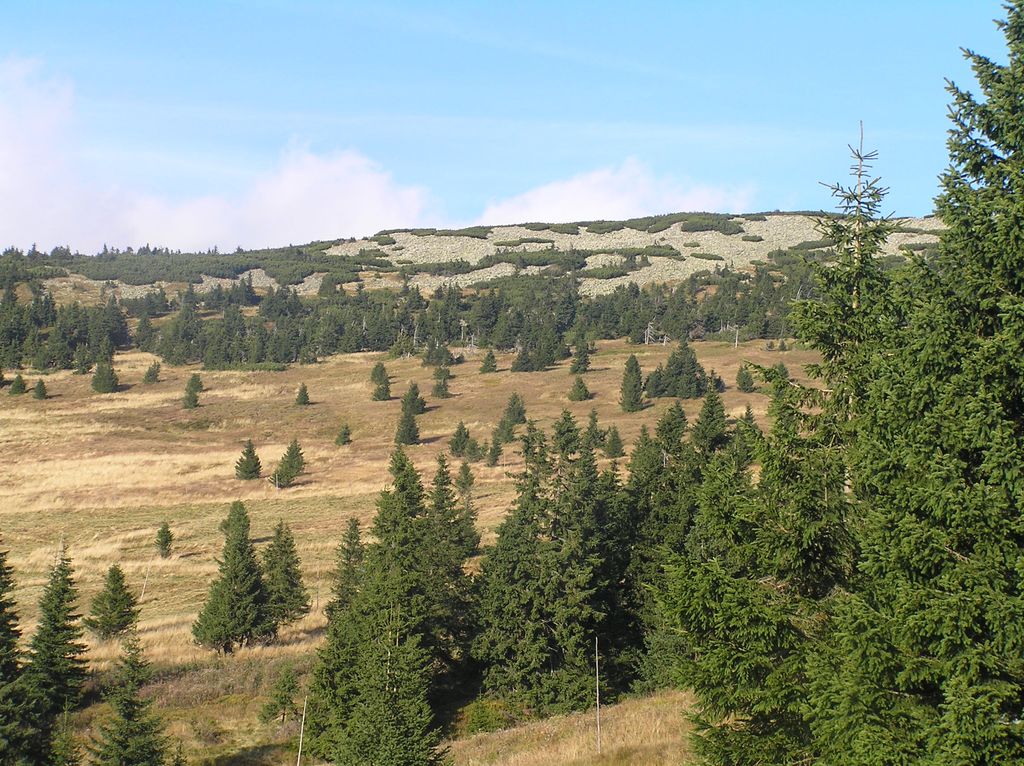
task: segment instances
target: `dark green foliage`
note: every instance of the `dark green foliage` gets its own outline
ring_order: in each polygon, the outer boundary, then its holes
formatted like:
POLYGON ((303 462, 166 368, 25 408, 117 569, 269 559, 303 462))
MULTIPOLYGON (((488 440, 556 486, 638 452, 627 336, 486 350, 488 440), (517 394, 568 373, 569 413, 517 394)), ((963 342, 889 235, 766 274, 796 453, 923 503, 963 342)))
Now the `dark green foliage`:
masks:
POLYGON ((586 386, 581 376, 576 376, 574 383, 567 396, 570 401, 585 401, 590 399, 592 395, 588 388, 586 386))
POLYGON ((43 380, 39 378, 36 382, 33 388, 33 397, 37 400, 44 400, 48 397, 47 389, 43 380))
POLYGON ((138 619, 138 610, 136 598, 127 587, 123 570, 116 564, 112 564, 108 569, 103 590, 93 600, 89 616, 83 620, 84 625, 100 639, 107 640, 118 636, 135 627, 138 619))
POLYGON ((105 696, 112 709, 112 718, 99 726, 98 738, 92 748, 93 762, 99 766, 164 766, 169 742, 163 732, 163 721, 151 710, 152 701, 143 697, 140 692, 150 673, 137 637, 132 633, 125 639, 121 657, 116 668, 114 683, 105 696))
POLYGON ((623 375, 620 397, 620 406, 624 412, 637 412, 643 408, 643 387, 640 367, 635 355, 631 354, 627 360, 623 375))
POLYGON ((492 373, 497 372, 497 362, 493 350, 489 349, 488 350, 482 362, 479 372, 482 373, 492 373))
POLYGON ((372 369, 370 377, 371 382, 378 386, 385 383, 388 383, 390 379, 384 364, 381 362, 377 362, 372 369))
POLYGON ((606 456, 610 458, 622 457, 624 454, 624 446, 617 427, 611 426, 608 430, 605 439, 603 449, 606 456))
POLYGON ((244 480, 252 480, 260 478, 262 469, 261 462, 255 450, 252 440, 250 439, 244 444, 242 452, 235 465, 235 477, 244 480))
POLYGON ((433 375, 435 382, 432 391, 432 395, 437 398, 450 398, 451 394, 449 390, 448 382, 451 377, 450 369, 446 366, 436 367, 433 375))
POLYGON ((657 424, 655 433, 659 447, 666 453, 675 457, 680 457, 683 451, 683 444, 687 429, 687 418, 680 404, 677 400, 667 409, 657 424))
POLYGON ((492 467, 497 465, 501 457, 503 451, 502 440, 498 438, 496 433, 490 443, 486 452, 486 457, 485 461, 486 465, 492 467))
POLYGON ((563 410, 558 420, 553 424, 552 431, 551 445, 555 454, 565 459, 569 458, 581 449, 581 432, 571 412, 563 410))
POLYGON ((173 536, 168 523, 164 520, 158 529, 155 542, 157 550, 161 558, 167 558, 170 554, 173 540, 173 536))
POLYGON ((597 449, 601 447, 604 442, 606 432, 599 428, 597 410, 593 407, 588 414, 588 423, 583 435, 583 442, 586 447, 590 449, 597 449))
POLYGON ((186 387, 182 400, 182 404, 183 408, 188 410, 197 408, 199 404, 198 391, 188 387, 186 387))
POLYGON ((433 343, 428 345, 424 353, 422 362, 423 366, 440 366, 447 367, 455 363, 455 359, 446 345, 437 343, 433 343))
POLYGON ((411 445, 419 443, 419 432, 414 413, 403 406, 403 407, 396 430, 394 441, 395 445, 411 445))
POLYGON ((158 382, 161 370, 161 366, 159 362, 153 362, 146 370, 142 379, 143 384, 153 384, 158 382))
POLYGON ((191 391, 197 393, 197 394, 203 392, 205 388, 199 373, 193 373, 189 378, 186 383, 185 391, 187 392, 191 391))
POLYGON ((747 366, 743 365, 738 370, 736 378, 736 385, 738 390, 745 393, 749 393, 756 390, 755 381, 752 374, 747 366))
POLYGON ((339 574, 345 573, 346 584, 330 608, 327 641, 320 653, 310 697, 309 734, 314 752, 336 763, 424 764, 437 762, 435 747, 439 740, 427 693, 454 661, 468 611, 458 595, 468 593, 460 551, 467 541, 459 531, 462 512, 455 504, 446 471, 440 463, 429 505, 424 502, 424 491, 412 463, 399 448, 391 457, 392 488, 381 492, 373 528, 374 541, 362 559, 357 527, 350 523, 339 559, 339 574))
POLYGON ((304 455, 297 439, 293 439, 289 444, 277 467, 267 480, 277 488, 282 488, 291 486, 299 475, 303 473, 305 466, 304 455))
POLYGON ((74 736, 73 728, 69 723, 67 714, 65 713, 55 728, 50 746, 50 752, 47 766, 77 766, 81 764, 82 752, 74 736))
POLYGON ((295 402, 296 405, 301 406, 306 406, 310 404, 308 390, 305 383, 301 383, 297 391, 295 402))
POLYGON ((0 550, 0 763, 16 763, 27 751, 27 745, 34 736, 31 706, 27 702, 21 676, 22 658, 19 646, 20 634, 13 592, 15 586, 12 569, 7 563, 7 552, 0 550))
POLYGON ((85 647, 81 642, 82 630, 78 623, 79 617, 74 610, 77 593, 73 578, 73 572, 66 548, 62 548, 55 564, 52 568, 39 605, 39 622, 28 648, 28 664, 23 673, 23 680, 33 711, 33 723, 43 739, 35 745, 36 751, 48 751, 48 736, 59 716, 66 710, 75 708, 79 701, 86 674, 85 647))
POLYGON ((93 390, 98 393, 111 393, 117 391, 119 380, 110 363, 106 362, 100 362, 96 366, 91 385, 93 390))
POLYGON ((708 376, 697 360, 695 354, 689 344, 683 341, 670 355, 664 367, 660 365, 649 375, 645 385, 647 394, 652 397, 696 398, 703 396, 709 384, 708 376))
POLYGON ((293 668, 289 665, 282 669, 271 690, 271 696, 260 712, 260 719, 265 722, 270 722, 279 718, 282 724, 287 722, 289 715, 296 717, 300 712, 295 700, 299 690, 298 679, 293 668))
POLYGON ((572 374, 580 375, 587 372, 590 368, 590 354, 591 350, 588 342, 584 341, 577 344, 570 370, 572 374))
POLYGON ((391 398, 390 387, 390 383, 386 379, 375 386, 372 396, 372 401, 386 401, 391 398))
POLYGON ((468 429, 465 425, 464 421, 460 420, 453 435, 450 440, 448 450, 453 457, 463 457, 469 444, 471 437, 468 429))
POLYGON ((309 596, 302 580, 300 564, 291 530, 283 521, 279 521, 275 528, 273 538, 264 553, 262 564, 262 574, 266 599, 266 610, 269 619, 277 629, 284 625, 299 619, 308 613, 310 608, 309 596))
POLYGON ((502 421, 514 426, 521 424, 525 424, 527 421, 525 404, 521 396, 517 393, 513 393, 508 400, 502 417, 502 421))
POLYGON ((790 374, 785 364, 781 361, 774 365, 772 369, 777 376, 783 380, 790 380, 790 374))
POLYGON ((21 633, 19 629, 15 602, 12 595, 15 586, 12 569, 7 562, 7 550, 0 550, 0 683, 7 684, 14 680, 20 670, 20 652, 18 644, 21 633))
POLYGON ((408 633, 391 609, 375 612, 354 672, 352 712, 346 723, 346 735, 334 756, 335 762, 381 766, 431 766, 445 763, 444 753, 439 750, 440 733, 433 725, 433 714, 427 701, 428 683, 428 656, 423 650, 417 637, 408 633))
POLYGON ((225 522, 226 536, 217 578, 210 587, 206 602, 192 627, 193 636, 201 645, 230 654, 237 646, 265 640, 273 636, 276 629, 267 608, 267 595, 254 549, 249 537, 249 524, 248 515, 242 503, 238 502, 232 505, 232 513, 225 522))
POLYGON ((418 384, 414 382, 410 382, 408 389, 401 399, 402 412, 408 412, 414 415, 419 415, 426 412, 426 403, 420 394, 418 384))
POLYGON ((350 444, 352 440, 351 437, 351 430, 348 424, 344 423, 340 428, 335 440, 335 445, 342 446, 350 444))
POLYGON ((331 585, 332 600, 326 608, 327 617, 333 620, 333 615, 350 608, 359 592, 359 587, 362 577, 362 568, 365 556, 365 548, 361 540, 358 522, 355 518, 350 518, 346 524, 344 537, 338 547, 331 585))
POLYGON ((694 425, 691 440, 692 444, 700 454, 707 456, 724 446, 728 442, 727 421, 720 394, 712 387, 706 391, 702 408, 694 425))
POLYGON ((455 486, 464 502, 469 502, 470 500, 472 486, 475 482, 472 472, 468 463, 464 461, 460 466, 459 472, 455 480, 455 486))

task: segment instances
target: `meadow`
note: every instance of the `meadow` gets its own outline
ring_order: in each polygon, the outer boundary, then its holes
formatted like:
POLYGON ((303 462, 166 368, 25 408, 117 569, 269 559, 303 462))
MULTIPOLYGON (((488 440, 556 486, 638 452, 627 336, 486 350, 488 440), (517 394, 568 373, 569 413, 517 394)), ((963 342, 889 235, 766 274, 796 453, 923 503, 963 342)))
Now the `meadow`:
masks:
MULTIPOLYGON (((45 376, 49 399, 0 396, 0 447, 7 458, 0 482, 0 531, 17 579, 16 594, 23 631, 31 634, 46 573, 61 542, 69 546, 80 594, 80 611, 86 611, 110 563, 120 563, 141 603, 140 638, 158 673, 153 690, 171 735, 181 739, 200 763, 279 763, 297 733, 297 723, 259 724, 258 712, 278 670, 290 662, 300 674, 310 669, 326 621, 323 613, 335 551, 347 519, 356 517, 365 530, 373 516, 377 494, 388 483, 387 467, 402 394, 413 380, 428 399, 428 411, 417 419, 422 443, 406 449, 427 482, 460 419, 478 441, 488 440, 511 393, 523 396, 529 417, 547 429, 566 408, 583 424, 594 407, 602 427, 617 426, 628 451, 643 424, 651 428, 672 399, 658 399, 640 413, 622 413, 618 400, 623 367, 628 354, 636 354, 645 374, 667 358, 673 345, 632 345, 622 341, 601 341, 585 379, 593 399, 574 403, 565 398, 572 383, 568 360, 544 372, 510 373, 511 355, 498 354, 498 373, 479 374, 483 352, 466 352, 466 363, 452 367, 451 399, 431 399, 431 370, 417 358, 389 359, 381 353, 344 354, 281 372, 203 371, 196 366, 162 367, 159 383, 142 384, 142 375, 156 357, 137 351, 117 355, 114 364, 122 385, 117 393, 102 395, 90 390, 90 377, 60 371, 45 376), (282 518, 294 531, 314 609, 271 646, 247 648, 225 659, 194 644, 189 631, 216 570, 222 537, 218 527, 231 500, 245 501, 258 547, 282 518), (268 475, 293 437, 301 443, 308 467, 294 487, 278 490, 267 482, 235 480, 232 468, 245 440, 252 438, 268 475), (392 401, 371 402, 370 369, 383 360, 391 377, 392 401), (185 410, 181 403, 185 382, 196 371, 206 386, 197 409, 185 410), (160 559, 153 544, 157 527, 166 519, 175 537, 171 556, 160 559), (352 427, 352 444, 339 447, 333 442, 342 422, 352 427), (301 383, 308 387, 312 405, 300 408, 293 401, 301 383)), ((540 721, 513 730, 455 740, 451 749, 456 764, 655 764, 678 762, 686 697, 671 694, 628 700, 609 710, 607 758, 594 761, 587 715, 540 721)), ((701 364, 724 378, 726 413, 738 418, 748 404, 763 425, 768 401, 764 393, 740 393, 733 382, 743 361, 769 366, 784 361, 794 378, 806 381, 803 365, 815 360, 807 350, 768 351, 763 340, 738 345, 712 342, 692 343, 701 364)), ((474 500, 485 545, 515 497, 510 476, 522 467, 514 449, 508 447, 496 467, 474 463, 474 500)), ((117 645, 88 638, 90 666, 102 672, 117 654, 117 645)), ((701 399, 682 402, 692 424, 700 408, 701 399)), ((79 714, 85 726, 103 706, 94 703, 79 714)))

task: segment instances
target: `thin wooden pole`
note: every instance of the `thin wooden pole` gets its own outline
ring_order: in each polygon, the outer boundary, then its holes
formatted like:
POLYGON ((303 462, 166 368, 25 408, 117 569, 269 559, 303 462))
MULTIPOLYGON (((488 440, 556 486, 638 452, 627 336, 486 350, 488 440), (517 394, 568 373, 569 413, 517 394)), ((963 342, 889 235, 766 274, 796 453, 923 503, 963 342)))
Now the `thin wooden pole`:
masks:
POLYGON ((150 575, 151 561, 148 565, 143 587, 140 595, 139 602, 140 604, 144 599, 145 595, 148 584, 148 580, 150 575))
POLYGON ((304 724, 306 716, 306 710, 308 699, 308 692, 304 699, 302 717, 300 727, 300 735, 298 747, 298 753, 296 766, 300 766, 301 762, 304 730, 304 724))
POLYGON ((596 704, 596 734, 597 754, 601 755, 601 729, 600 706, 599 660, 598 647, 598 638, 595 634, 595 682, 596 704))

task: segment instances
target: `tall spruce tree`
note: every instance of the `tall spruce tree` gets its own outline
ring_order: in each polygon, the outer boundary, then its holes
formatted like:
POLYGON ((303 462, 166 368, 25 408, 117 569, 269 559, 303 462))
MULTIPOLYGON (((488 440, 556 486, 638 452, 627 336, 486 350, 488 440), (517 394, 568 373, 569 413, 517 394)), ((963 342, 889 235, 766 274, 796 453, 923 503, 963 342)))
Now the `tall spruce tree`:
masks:
POLYGON ((230 654, 236 647, 267 639, 273 635, 275 627, 267 608, 267 595, 254 549, 249 537, 249 524, 248 515, 242 503, 235 503, 226 523, 226 536, 217 578, 210 587, 206 601, 192 628, 193 635, 199 644, 230 654))
POLYGON ((112 710, 111 718, 99 726, 98 737, 92 748, 92 762, 98 766, 164 766, 169 745, 161 718, 152 711, 152 701, 142 696, 142 687, 149 678, 150 672, 137 636, 131 632, 124 640, 122 654, 115 671, 115 680, 105 695, 112 710))
POLYGON ((159 554, 161 558, 167 558, 170 554, 174 536, 170 529, 168 522, 163 521, 158 529, 155 542, 159 554))
POLYGON ((706 457, 726 444, 728 440, 728 427, 724 407, 719 393, 712 387, 708 387, 704 397, 704 403, 693 428, 691 440, 698 453, 706 457))
POLYGON ((30 719, 31 710, 26 704, 24 688, 21 682, 22 658, 19 643, 21 632, 19 628, 13 592, 14 588, 13 570, 7 563, 7 550, 0 550, 0 763, 17 763, 26 753, 26 743, 31 737, 33 723, 30 719))
POLYGON ((346 524, 345 533, 336 553, 335 566, 331 579, 331 587, 332 599, 326 607, 326 612, 329 619, 333 619, 334 614, 342 612, 353 604, 359 591, 359 584, 362 578, 362 568, 365 556, 365 548, 361 539, 358 521, 351 517, 346 524))
POLYGON ((420 394, 419 388, 417 382, 410 382, 408 389, 401 399, 402 412, 408 412, 414 415, 424 414, 426 411, 426 402, 420 394))
POLYGON ((296 405, 301 406, 307 406, 310 404, 310 400, 307 387, 305 383, 301 383, 297 391, 295 402, 296 405))
POLYGON ((73 578, 73 571, 66 547, 62 547, 52 568, 39 605, 40 619, 28 648, 28 664, 23 673, 25 688, 33 711, 34 725, 37 735, 30 749, 36 757, 49 752, 51 733, 60 713, 78 706, 86 674, 85 647, 81 642, 82 630, 78 623, 79 615, 74 612, 77 591, 73 578))
POLYGON ((103 590, 93 600, 90 610, 90 615, 83 620, 84 626, 100 638, 106 640, 116 637, 133 628, 138 620, 138 608, 136 599, 127 586, 123 570, 118 564, 113 564, 108 569, 103 590))
MULTIPOLYGON (((834 633, 823 658, 811 704, 822 757, 854 764, 901 763, 1011 763, 1024 761, 1019 712, 1024 698, 1024 667, 1019 660, 1024 631, 1019 562, 1024 556, 1019 468, 1024 461, 1019 362, 1024 336, 1024 265, 1019 233, 1024 225, 1024 138, 1019 127, 1024 95, 1024 2, 1012 1, 1001 27, 1009 47, 1006 64, 967 52, 981 93, 977 97, 951 84, 950 168, 944 173, 936 210, 946 225, 936 259, 918 259, 883 297, 890 302, 871 336, 839 335, 844 344, 823 363, 847 398, 856 440, 851 467, 861 513, 856 529, 860 553, 856 593, 838 600, 833 619, 834 633)), ((831 305, 833 317, 844 311, 863 315, 871 294, 831 305)), ((814 330, 835 330, 816 315, 814 330)), ((814 339, 829 343, 828 335, 815 333, 814 339)))
POLYGON ((20 395, 25 393, 27 389, 24 379, 19 372, 14 378, 8 390, 8 395, 20 395))
POLYGON ((290 528, 281 520, 275 528, 273 537, 263 556, 262 571, 266 600, 266 609, 270 620, 276 628, 299 619, 309 612, 310 608, 309 596, 302 579, 300 563, 290 528))
POLYGON ((244 480, 252 480, 260 478, 262 466, 251 439, 248 439, 245 443, 241 454, 235 465, 235 474, 236 478, 244 480))
POLYGON ((624 412, 635 412, 641 410, 643 406, 643 385, 640 367, 635 355, 630 355, 626 362, 621 386, 620 399, 620 406, 624 412))

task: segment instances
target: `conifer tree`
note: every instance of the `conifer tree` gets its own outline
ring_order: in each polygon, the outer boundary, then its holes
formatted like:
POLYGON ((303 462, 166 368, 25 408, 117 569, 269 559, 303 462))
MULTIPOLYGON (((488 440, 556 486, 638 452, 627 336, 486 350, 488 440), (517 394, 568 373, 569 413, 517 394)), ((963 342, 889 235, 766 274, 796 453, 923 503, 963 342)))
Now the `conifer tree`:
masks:
POLYGON ((567 398, 571 401, 577 402, 589 400, 592 396, 585 384, 582 377, 578 376, 574 379, 574 383, 568 394, 567 398))
POLYGON ((136 599, 127 586, 123 570, 117 564, 113 564, 108 569, 103 590, 95 598, 92 603, 89 616, 83 620, 85 627, 102 639, 106 640, 118 636, 131 629, 136 625, 139 613, 136 599))
POLYGON ((352 713, 347 722, 347 735, 343 741, 336 762, 385 766, 432 766, 444 763, 444 753, 440 748, 440 731, 433 726, 433 714, 427 701, 429 685, 428 657, 419 645, 418 637, 403 627, 396 604, 383 604, 374 612, 373 629, 369 631, 354 674, 354 695, 352 713))
POLYGON ((492 467, 497 465, 501 457, 503 451, 501 439, 498 438, 497 433, 495 433, 487 450, 486 459, 486 465, 492 467))
POLYGON ((370 377, 372 383, 378 386, 389 381, 389 376, 386 370, 385 365, 381 362, 377 362, 372 369, 370 377))
POLYGON ((352 440, 351 437, 351 429, 347 423, 343 423, 339 430, 337 437, 336 435, 335 444, 338 446, 342 446, 350 444, 352 440))
POLYGON ((276 628, 299 619, 310 611, 309 595, 303 583, 298 555, 295 546, 294 538, 289 527, 281 520, 275 528, 273 538, 264 553, 262 565, 262 573, 266 598, 266 609, 269 619, 276 628))
POLYGON ((559 418, 552 427, 552 447, 555 454, 563 458, 568 459, 581 449, 581 433, 573 415, 567 410, 563 410, 559 418))
POLYGON ((403 407, 395 434, 394 442, 397 446, 418 444, 419 440, 419 432, 413 411, 403 407))
POLYGON ((291 486, 296 478, 305 470, 305 459, 297 439, 293 439, 287 448, 274 472, 268 479, 270 483, 279 488, 291 486))
POLYGON ((47 389, 43 380, 39 379, 35 384, 33 390, 33 397, 37 400, 45 400, 48 396, 47 389))
POLYGON ((590 368, 590 349, 589 344, 585 340, 576 344, 575 352, 570 369, 570 374, 581 375, 587 372, 590 368))
POLYGON ((289 715, 295 716, 299 712, 295 700, 299 690, 298 680, 293 668, 289 664, 280 672, 271 692, 271 697, 261 710, 260 717, 265 723, 280 718, 280 723, 286 723, 289 715))
POLYGON ((389 380, 385 378, 384 380, 376 385, 372 394, 372 401, 387 401, 391 398, 390 385, 389 380))
POLYGON ((199 404, 198 391, 192 388, 186 387, 182 400, 182 404, 183 408, 188 410, 197 408, 199 404))
POLYGON ((301 383, 297 391, 295 402, 296 405, 301 406, 308 406, 310 402, 308 391, 305 383, 301 383))
POLYGON ((262 469, 260 460, 255 450, 252 440, 248 439, 245 443, 241 454, 235 465, 235 477, 244 480, 252 480, 260 478, 262 469))
POLYGON ((683 443, 687 428, 687 418, 679 402, 675 401, 665 412, 657 424, 655 431, 659 445, 664 452, 674 457, 679 457, 683 449, 683 443))
POLYGON ((726 416, 720 395, 713 387, 709 387, 705 395, 703 406, 694 425, 691 437, 692 444, 701 455, 708 456, 716 450, 724 446, 728 440, 726 416))
POLYGON ((111 393, 117 390, 119 383, 118 378, 110 363, 106 362, 101 362, 97 364, 92 380, 92 386, 93 390, 99 393, 111 393))
POLYGON ((471 491, 475 481, 468 462, 463 462, 460 466, 459 472, 456 477, 455 482, 455 486, 465 504, 471 503, 471 491))
POLYGON ((146 370, 142 379, 143 384, 153 384, 158 382, 161 370, 161 366, 159 362, 153 362, 146 370))
POLYGON ((583 443, 592 449, 598 449, 603 445, 605 437, 605 432, 599 426, 597 408, 592 408, 589 413, 587 426, 583 434, 583 443))
POLYGON ((790 379, 790 374, 788 369, 784 363, 780 361, 772 368, 778 377, 784 380, 790 379))
POLYGON ((736 381, 737 389, 742 392, 749 393, 756 390, 755 382, 748 366, 742 365, 737 372, 736 381))
POLYGON ((66 547, 62 547, 50 574, 39 605, 39 623, 29 645, 27 666, 23 673, 25 687, 33 709, 34 725, 40 737, 32 749, 38 753, 49 752, 50 734, 58 717, 64 710, 77 707, 86 675, 85 647, 81 642, 82 630, 78 623, 80 616, 73 611, 77 593, 73 578, 73 571, 66 547))
POLYGON ((99 766, 164 766, 169 742, 164 733, 164 722, 152 710, 152 701, 143 697, 141 691, 150 674, 148 664, 145 660, 137 636, 131 632, 124 641, 122 654, 116 669, 116 679, 106 696, 112 710, 112 717, 99 727, 99 736, 92 749, 93 762, 99 766))
POLYGON ((460 420, 452 437, 449 442, 449 451, 452 456, 457 457, 463 457, 470 441, 470 433, 465 425, 464 421, 460 420))
POLYGON ((14 378, 8 390, 8 395, 20 395, 25 393, 27 389, 26 384, 21 374, 19 372, 14 378))
POLYGON ((517 393, 511 394, 504 410, 502 420, 513 426, 527 423, 527 417, 525 405, 521 396, 517 393))
POLYGON ((158 529, 156 537, 156 547, 161 558, 166 558, 170 555, 173 539, 173 535, 167 522, 163 521, 158 529))
POLYGON ((402 411, 411 413, 413 415, 419 415, 426 412, 426 403, 420 394, 417 382, 410 382, 409 387, 401 400, 402 411))
POLYGON ((611 426, 608 430, 605 438, 603 450, 606 456, 610 458, 622 457, 624 454, 624 446, 618 430, 616 426, 611 426))
POLYGON ((621 386, 620 405, 624 412, 637 412, 643 408, 643 388, 641 370, 635 355, 630 355, 626 363, 621 386))
POLYGON ((362 577, 362 568, 365 555, 365 548, 362 544, 358 522, 355 518, 350 518, 346 524, 345 534, 337 550, 334 570, 331 583, 332 599, 325 609, 330 621, 337 614, 350 608, 359 592, 359 587, 362 577))
POLYGON ((50 746, 49 758, 46 762, 48 766, 80 766, 82 754, 74 735, 73 727, 69 723, 66 711, 61 717, 60 723, 56 726, 50 746))
POLYGON ((198 373, 193 373, 186 382, 185 390, 186 392, 191 391, 197 394, 202 393, 205 389, 204 385, 200 376, 198 373))
POLYGON ((7 563, 7 552, 0 549, 0 763, 17 763, 27 752, 27 744, 34 736, 31 708, 26 704, 25 691, 22 681, 22 659, 19 643, 21 633, 19 629, 15 603, 12 595, 14 588, 13 570, 7 563))
POLYGON ((241 502, 232 506, 237 519, 226 524, 226 537, 217 579, 211 585, 206 602, 192 627, 193 635, 199 644, 229 654, 238 646, 269 638, 274 634, 274 625, 267 609, 267 595, 253 546, 249 538, 248 514, 241 502))
POLYGON ((435 382, 431 394, 437 398, 450 398, 451 394, 448 385, 451 375, 450 369, 446 366, 440 366, 435 369, 433 375, 435 382))
POLYGON ((493 350, 489 349, 488 350, 483 360, 479 371, 484 374, 497 372, 497 362, 493 350))

